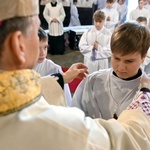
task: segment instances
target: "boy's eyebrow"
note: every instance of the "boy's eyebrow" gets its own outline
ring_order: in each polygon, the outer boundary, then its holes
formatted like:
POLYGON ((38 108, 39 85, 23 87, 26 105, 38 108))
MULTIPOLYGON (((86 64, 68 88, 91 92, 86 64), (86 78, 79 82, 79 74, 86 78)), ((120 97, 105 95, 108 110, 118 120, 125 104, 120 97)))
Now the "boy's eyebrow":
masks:
MULTIPOLYGON (((122 58, 122 56, 120 57, 117 56, 113 54, 112 53, 113 57, 120 58, 122 58)), ((128 58, 130 59, 125 59, 128 60, 135 60, 137 58, 128 58)))

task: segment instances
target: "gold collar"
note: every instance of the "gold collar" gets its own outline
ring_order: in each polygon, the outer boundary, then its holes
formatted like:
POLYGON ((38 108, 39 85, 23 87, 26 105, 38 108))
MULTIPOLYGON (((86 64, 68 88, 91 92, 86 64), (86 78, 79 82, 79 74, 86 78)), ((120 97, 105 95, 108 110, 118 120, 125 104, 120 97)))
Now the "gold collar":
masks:
POLYGON ((26 107, 39 99, 41 95, 41 91, 40 78, 39 74, 32 70, 20 70, 16 71, 2 72, 0 74, 0 116, 3 116, 20 110, 25 107, 26 107))

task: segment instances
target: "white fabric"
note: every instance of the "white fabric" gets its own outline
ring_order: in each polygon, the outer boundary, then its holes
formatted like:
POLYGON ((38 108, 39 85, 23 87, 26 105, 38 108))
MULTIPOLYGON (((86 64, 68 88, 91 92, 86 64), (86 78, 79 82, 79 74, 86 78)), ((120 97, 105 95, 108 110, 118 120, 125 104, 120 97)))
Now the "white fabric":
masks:
POLYGON ((147 55, 144 61, 141 66, 143 70, 147 73, 150 73, 150 49, 149 47, 147 54, 147 55))
POLYGON ((93 118, 98 118, 100 117, 104 119, 108 119, 112 118, 115 113, 116 113, 118 117, 124 109, 125 110, 130 103, 132 102, 133 98, 138 90, 140 89, 140 81, 141 77, 139 77, 135 79, 129 81, 123 80, 117 77, 112 73, 112 69, 106 69, 98 71, 90 75, 79 84, 75 92, 73 97, 72 106, 78 107, 79 108, 83 110, 87 116, 89 116, 93 118))
MULTIPOLYGON (((34 70, 40 74, 41 76, 41 77, 50 75, 56 73, 63 73, 61 66, 60 66, 56 64, 52 61, 48 59, 46 59, 41 63, 37 63, 35 67, 34 66, 34 70)), ((72 99, 72 98, 69 86, 68 84, 64 84, 64 90, 66 102, 68 106, 70 106, 72 99)))
POLYGON ((144 4, 144 8, 148 9, 150 12, 150 4, 146 4, 145 6, 144 4))
POLYGON ((58 0, 58 2, 62 3, 63 6, 68 7, 70 6, 70 4, 69 0, 58 0))
POLYGON ((60 3, 58 2, 56 7, 52 7, 50 3, 47 3, 44 9, 43 14, 43 15, 47 22, 49 27, 49 35, 54 36, 59 36, 63 34, 63 22, 66 15, 65 14, 65 13, 62 3, 60 3), (57 18, 58 22, 56 23, 57 22, 52 22, 53 17, 54 18, 57 18))
POLYGON ((135 10, 131 11, 130 15, 129 16, 129 20, 135 20, 140 16, 146 17, 147 19, 148 25, 149 23, 150 14, 149 11, 147 9, 143 8, 142 9, 136 8, 135 10))
POLYGON ((105 21, 105 27, 109 29, 110 29, 111 32, 113 32, 115 28, 115 27, 117 24, 119 20, 119 13, 118 12, 115 8, 111 7, 113 8, 109 8, 105 7, 105 8, 101 10, 105 13, 107 19, 108 16, 110 16, 110 21, 105 21))
POLYGON ((0 21, 6 20, 9 19, 16 17, 23 17, 34 16, 39 14, 39 0, 33 0, 35 1, 27 0, 5 0, 3 1, 4 0, 0 1, 0 21))
POLYGON ((70 13, 70 21, 69 26, 80 26, 81 24, 79 18, 79 16, 77 8, 74 4, 71 4, 70 13))
POLYGON ((83 0, 81 4, 81 7, 90 8, 92 8, 94 1, 95 0, 83 0))
POLYGON ((100 10, 106 7, 106 0, 97 0, 97 10, 99 10, 100 8, 100 10))
POLYGON ((41 78, 41 89, 43 97, 44 97, 49 104, 54 105, 63 106, 67 106, 66 103, 66 102, 63 90, 62 89, 59 84, 57 84, 55 79, 53 78, 54 79, 50 79, 53 77, 49 76, 45 76, 41 78))
POLYGON ((24 109, 18 112, 0 118, 0 146, 1 150, 65 150, 128 150, 148 150, 150 146, 150 129, 149 131, 150 123, 150 119, 144 114, 140 110, 136 110, 126 111, 119 117, 119 122, 113 119, 107 121, 99 119, 100 120, 93 120, 89 118, 90 117, 85 118, 84 113, 80 110, 76 108, 68 108, 49 105, 42 97, 39 101, 24 109))
POLYGON ((51 1, 49 0, 41 0, 40 3, 40 5, 45 5, 51 1))
MULTIPOLYGON (((150 144, 150 120, 142 111, 138 110, 132 110, 124 111, 117 121, 113 119, 107 121, 99 119, 93 121, 90 117, 85 117, 84 113, 80 110, 76 108, 68 108, 49 105, 42 96, 38 101, 32 104, 17 112, 4 116, 0 116, 0 149, 3 150, 128 150, 149 150, 150 144)), ((59 83, 53 81, 53 86, 55 86, 59 83)), ((57 94, 51 91, 49 92, 53 95, 57 94)))
POLYGON ((127 10, 128 12, 127 5, 125 3, 125 1, 121 6, 118 2, 116 8, 119 14, 119 20, 118 25, 122 24, 125 20, 124 21, 126 14, 127 16, 127 10))
POLYGON ((94 26, 84 32, 80 39, 79 46, 79 48, 81 52, 84 56, 84 64, 89 67, 88 68, 89 73, 91 73, 100 69, 105 69, 110 67, 110 62, 108 62, 108 58, 111 57, 110 43, 111 33, 109 30, 104 27, 100 30, 98 31, 94 26), (96 52, 96 60, 94 61, 91 60, 92 51, 94 43, 97 40, 99 43, 98 49, 96 52))

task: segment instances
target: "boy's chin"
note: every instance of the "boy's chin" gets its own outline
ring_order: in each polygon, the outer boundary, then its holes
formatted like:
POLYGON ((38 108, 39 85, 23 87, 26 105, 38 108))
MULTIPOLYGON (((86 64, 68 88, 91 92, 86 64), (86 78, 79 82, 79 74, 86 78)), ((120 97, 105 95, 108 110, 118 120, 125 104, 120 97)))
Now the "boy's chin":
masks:
POLYGON ((38 63, 42 63, 45 59, 46 58, 38 60, 38 63))

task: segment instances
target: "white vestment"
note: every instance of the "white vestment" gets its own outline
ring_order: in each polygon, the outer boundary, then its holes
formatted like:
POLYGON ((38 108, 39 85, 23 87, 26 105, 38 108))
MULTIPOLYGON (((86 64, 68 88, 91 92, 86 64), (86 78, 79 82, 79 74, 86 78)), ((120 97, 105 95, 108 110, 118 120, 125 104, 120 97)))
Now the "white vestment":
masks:
POLYGON ((105 21, 105 27, 109 29, 110 29, 111 32, 113 32, 115 28, 115 27, 117 24, 119 20, 119 14, 117 10, 113 7, 109 8, 105 7, 105 8, 101 10, 105 13, 107 19, 108 16, 110 16, 110 21, 105 21))
POLYGON ((147 55, 144 61, 141 66, 143 70, 147 73, 150 73, 150 49, 149 47, 147 54, 147 55))
POLYGON ((77 8, 74 4, 71 4, 70 13, 70 21, 69 26, 80 26, 81 24, 79 18, 79 16, 77 8))
POLYGON ((66 7, 70 7, 70 2, 71 1, 67 0, 62 1, 64 0, 58 0, 58 2, 62 3, 62 5, 66 7))
POLYGON ((125 20, 126 14, 127 16, 127 11, 128 11, 126 3, 124 2, 121 6, 118 2, 116 8, 119 14, 119 20, 118 25, 122 24, 125 20))
POLYGON ((106 0, 97 0, 97 10, 99 10, 100 8, 100 10, 106 7, 106 0))
MULTIPOLYGON (((38 85, 40 79, 34 78, 36 75, 32 73, 29 77, 24 76, 24 71, 21 75, 19 72, 15 78, 16 70, 11 77, 8 77, 8 72, 3 76, 1 78, 2 73, 0 74, 1 82, 10 84, 1 84, 1 93, 7 93, 7 95, 1 95, 0 104, 1 104, 0 111, 0 149, 3 150, 128 150, 149 150, 150 144, 150 121, 149 117, 144 114, 141 110, 127 110, 122 113, 118 120, 112 119, 107 121, 100 119, 94 120, 88 117, 85 117, 84 113, 80 110, 76 108, 69 108, 57 106, 49 105, 40 94, 40 90, 38 85), (15 80, 16 84, 12 84, 12 79, 17 79, 19 76, 21 80, 15 80), (23 89, 17 85, 21 85, 25 90, 26 94, 19 91, 23 89), (21 103, 22 109, 18 109, 18 103, 21 103), (3 87, 7 87, 9 90, 3 90, 2 92, 3 87), (17 98, 12 97, 12 92, 17 98), (8 108, 14 106, 12 110, 8 108), (9 111, 5 111, 7 107, 9 111), (2 105, 4 106, 2 110, 2 105), (7 97, 7 100, 4 99, 7 97), (30 79, 30 85, 29 82, 30 79)), ((55 81, 53 84, 54 87, 59 84, 55 81)), ((63 93, 58 90, 58 94, 63 93)), ((50 94, 55 94, 50 91, 50 94)))
MULTIPOLYGON (((60 73, 62 74, 63 72, 61 66, 60 66, 56 64, 52 61, 48 59, 46 59, 41 63, 37 63, 35 67, 34 66, 34 70, 40 74, 41 76, 41 77, 50 75, 56 73, 60 73)), ((70 93, 69 85, 67 84, 64 85, 64 90, 66 102, 69 107, 70 105, 72 100, 71 91, 70 93)))
POLYGON ((46 4, 45 8, 43 12, 43 15, 47 22, 49 27, 49 35, 54 36, 59 36, 63 34, 63 22, 66 15, 65 14, 65 13, 62 3, 60 3, 58 2, 56 6, 57 7, 53 7, 52 8, 51 3, 46 4), (57 18, 58 22, 52 22, 53 17, 54 18, 57 18))
POLYGON ((93 118, 98 118, 100 117, 104 119, 108 119, 112 118, 115 113, 118 117, 124 109, 125 110, 132 101, 136 93, 140 88, 140 84, 141 76, 135 79, 127 81, 128 80, 123 80, 119 78, 112 73, 112 69, 105 69, 93 73, 90 75, 79 84, 74 94, 72 102, 72 106, 78 107, 79 108, 83 110, 87 116, 89 116, 93 118))
POLYGON ((94 1, 95 0, 82 0, 81 7, 90 8, 92 8, 94 1))
POLYGON ((111 56, 110 44, 111 32, 103 26, 104 27, 100 30, 97 30, 93 25, 93 27, 84 32, 80 39, 79 46, 80 51, 84 56, 84 64, 88 67, 89 73, 91 73, 100 69, 105 69, 110 67, 110 64, 109 59, 111 56), (91 59, 93 46, 95 41, 98 41, 99 45, 97 50, 95 50, 95 61, 92 61, 91 59))
POLYGON ((147 18, 147 24, 149 24, 150 13, 149 12, 147 9, 143 8, 142 9, 136 8, 135 10, 131 11, 131 12, 129 16, 129 20, 135 20, 139 17, 142 16, 147 18))

